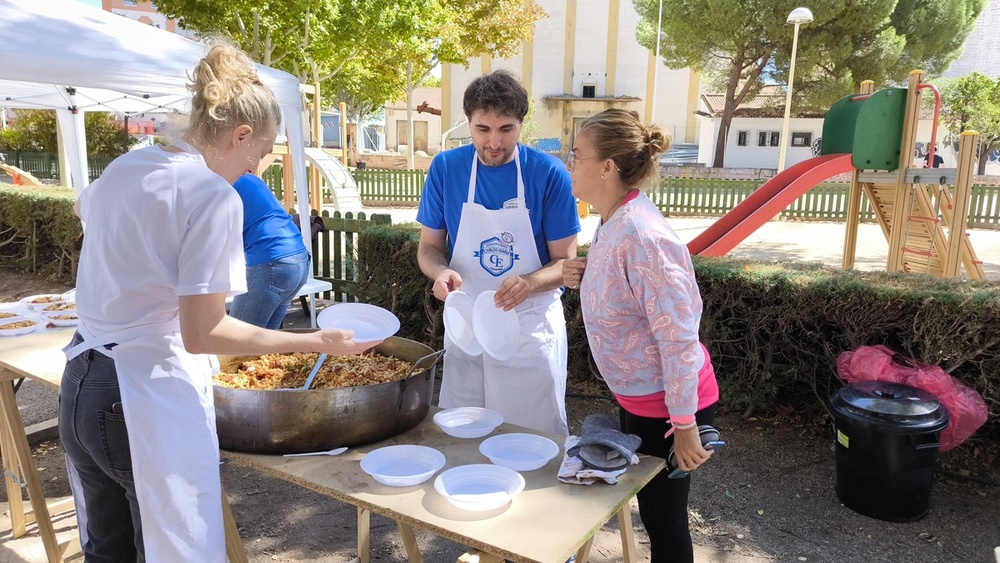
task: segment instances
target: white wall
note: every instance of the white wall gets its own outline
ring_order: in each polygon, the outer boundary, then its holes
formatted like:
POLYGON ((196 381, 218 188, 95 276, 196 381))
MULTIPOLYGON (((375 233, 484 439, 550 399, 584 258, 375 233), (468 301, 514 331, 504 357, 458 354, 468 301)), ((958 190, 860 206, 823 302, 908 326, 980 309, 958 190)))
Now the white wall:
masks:
MULTIPOLYGON (((777 168, 778 147, 758 147, 758 132, 781 132, 782 118, 737 118, 733 119, 728 138, 724 164, 726 168, 777 168), (738 146, 739 131, 748 131, 748 146, 738 146)), ((701 128, 698 161, 710 167, 714 159, 715 142, 721 118, 700 117, 699 122, 701 128)), ((788 133, 811 132, 813 141, 822 136, 823 118, 791 118, 788 133)), ((939 153, 945 160, 944 167, 953 168, 957 161, 957 144, 945 144, 947 130, 940 126, 937 133, 939 153)), ((924 119, 919 122, 917 132, 918 151, 925 155, 931 138, 932 120, 924 119)), ((811 147, 789 147, 786 152, 786 168, 813 157, 811 147)), ((1000 175, 1000 154, 994 153, 986 169, 986 175, 1000 175)), ((923 157, 918 155, 916 149, 911 166, 923 166, 923 157)))
MULTIPOLYGON (((755 118, 735 117, 732 121, 726 143, 726 150, 724 164, 725 168, 777 168, 779 153, 779 146, 770 146, 771 135, 775 133, 780 137, 782 126, 782 118, 755 118), (759 135, 762 131, 768 137, 764 146, 758 146, 759 135), (740 132, 746 132, 746 146, 739 146, 740 132)), ((810 144, 805 146, 787 146, 785 162, 785 168, 814 157, 811 146, 822 134, 823 118, 791 118, 789 122, 789 132, 787 142, 798 132, 810 135, 810 144)), ((699 161, 710 167, 714 159, 716 137, 722 118, 699 118, 702 125, 701 138, 702 142, 699 148, 699 161)))

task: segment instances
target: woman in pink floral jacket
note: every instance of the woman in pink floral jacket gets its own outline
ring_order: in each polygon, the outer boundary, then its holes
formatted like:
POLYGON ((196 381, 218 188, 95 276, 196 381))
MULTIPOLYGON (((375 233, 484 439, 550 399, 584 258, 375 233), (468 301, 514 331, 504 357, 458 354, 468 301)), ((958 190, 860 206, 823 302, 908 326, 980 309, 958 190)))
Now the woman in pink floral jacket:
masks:
MULTIPOLYGON (((658 125, 644 126, 634 112, 614 108, 588 118, 581 126, 568 162, 574 195, 599 211, 601 222, 587 257, 563 262, 564 285, 580 289, 580 301, 591 351, 599 370, 620 405, 621 431, 641 436, 640 453, 666 458, 672 445, 678 468, 692 472, 712 455, 702 445, 697 426, 712 424, 719 393, 709 354, 698 338, 702 303, 688 250, 655 206, 638 188, 651 178, 658 178, 657 156, 669 147, 670 137, 658 125)), ((640 516, 650 538, 652 562, 694 560, 686 510, 691 477, 671 479, 665 469, 638 493, 640 516)))

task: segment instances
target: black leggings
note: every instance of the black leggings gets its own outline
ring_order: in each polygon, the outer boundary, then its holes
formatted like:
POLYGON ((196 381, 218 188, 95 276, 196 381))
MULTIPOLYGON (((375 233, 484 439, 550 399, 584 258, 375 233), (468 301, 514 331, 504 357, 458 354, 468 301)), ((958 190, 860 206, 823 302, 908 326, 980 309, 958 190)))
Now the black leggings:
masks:
MULTIPOLYGON (((693 548, 689 528, 687 507, 691 476, 677 479, 668 478, 669 470, 665 469, 660 472, 637 493, 640 517, 650 539, 651 563, 679 562, 684 563, 693 562, 693 548)), ((664 435, 669 428, 666 419, 639 417, 619 408, 620 427, 623 432, 637 435, 643 440, 637 452, 666 459, 674 440, 673 435, 665 439, 664 435)), ((697 425, 710 425, 714 423, 716 403, 696 412, 697 425)))

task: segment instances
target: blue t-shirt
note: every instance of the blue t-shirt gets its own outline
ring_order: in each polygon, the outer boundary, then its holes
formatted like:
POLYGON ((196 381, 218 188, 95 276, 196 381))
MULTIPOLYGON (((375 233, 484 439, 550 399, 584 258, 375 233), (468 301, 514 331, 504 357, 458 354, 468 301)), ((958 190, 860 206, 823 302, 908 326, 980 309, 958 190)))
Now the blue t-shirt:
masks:
MULTIPOLYGON (((575 199, 572 193, 570 176, 563 163, 556 158, 534 149, 519 144, 519 156, 525 188, 525 197, 537 249, 542 266, 551 261, 546 243, 575 235, 581 230, 575 199)), ((452 242, 458 233, 462 206, 466 202, 475 147, 470 144, 440 153, 433 159, 423 190, 416 219, 421 225, 433 229, 447 229, 448 238, 452 242)), ((502 209, 505 202, 517 197, 517 163, 511 162, 495 167, 478 164, 475 202, 491 210, 502 209)))
POLYGON ((300 231, 263 180, 253 174, 244 174, 233 184, 242 201, 244 210, 243 235, 247 266, 254 266, 301 253, 306 251, 300 231))

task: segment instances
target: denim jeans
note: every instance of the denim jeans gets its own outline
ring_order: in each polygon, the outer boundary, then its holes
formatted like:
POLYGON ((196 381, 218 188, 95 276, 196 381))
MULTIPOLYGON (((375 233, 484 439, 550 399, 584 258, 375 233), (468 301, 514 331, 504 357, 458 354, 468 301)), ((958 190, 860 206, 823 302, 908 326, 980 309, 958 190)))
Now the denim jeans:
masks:
MULTIPOLYGON (((120 406, 121 399, 114 360, 96 350, 88 350, 67 363, 59 391, 59 433, 63 448, 79 475, 87 512, 86 517, 87 541, 83 548, 86 563, 145 562, 139 511, 132 474, 132 465, 125 419, 120 406)), ((73 344, 81 342, 79 335, 74 335, 73 344)))
POLYGON ((291 302, 298 292, 308 279, 309 271, 309 259, 306 251, 302 253, 246 268, 248 292, 235 297, 230 309, 230 316, 257 326, 272 329, 278 329, 291 302))

